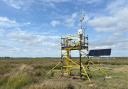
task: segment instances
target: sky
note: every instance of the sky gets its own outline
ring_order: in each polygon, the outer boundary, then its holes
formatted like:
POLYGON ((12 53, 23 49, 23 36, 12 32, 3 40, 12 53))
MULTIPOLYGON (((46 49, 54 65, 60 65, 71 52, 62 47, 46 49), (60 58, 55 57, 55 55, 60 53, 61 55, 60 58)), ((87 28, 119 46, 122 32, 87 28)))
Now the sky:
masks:
POLYGON ((86 35, 88 35, 89 39, 89 49, 110 48, 112 48, 112 55, 110 56, 122 56, 120 57, 128 56, 128 0, 0 0, 0 52, 0 56, 21 57, 59 57, 60 55, 60 40, 61 36, 64 36, 70 34, 75 34, 80 27, 80 23, 79 21, 81 14, 81 12, 84 13, 85 18, 84 25, 86 31, 86 35))

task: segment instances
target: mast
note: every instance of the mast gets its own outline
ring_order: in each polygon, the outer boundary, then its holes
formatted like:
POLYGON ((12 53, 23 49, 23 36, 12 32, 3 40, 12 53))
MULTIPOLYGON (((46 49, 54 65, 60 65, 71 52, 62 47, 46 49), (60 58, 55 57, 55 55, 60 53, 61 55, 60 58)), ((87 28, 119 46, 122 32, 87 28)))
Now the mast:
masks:
POLYGON ((80 41, 80 46, 79 55, 80 67, 80 76, 82 79, 82 52, 81 54, 82 46, 82 41, 84 36, 83 25, 84 16, 81 16, 80 21, 81 25, 81 29, 80 29, 82 32, 81 31, 79 35, 80 39, 79 37, 80 41))

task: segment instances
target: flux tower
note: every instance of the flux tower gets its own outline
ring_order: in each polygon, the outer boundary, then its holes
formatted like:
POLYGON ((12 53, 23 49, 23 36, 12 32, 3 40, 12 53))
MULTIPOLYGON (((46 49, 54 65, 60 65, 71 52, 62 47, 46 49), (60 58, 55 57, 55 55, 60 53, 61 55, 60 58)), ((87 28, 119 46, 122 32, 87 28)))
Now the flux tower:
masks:
POLYGON ((95 56, 99 55, 97 56, 104 55, 110 55, 111 51, 111 49, 95 50, 90 50, 88 53, 88 36, 86 36, 85 31, 85 29, 83 27, 84 16, 82 16, 80 20, 81 26, 76 35, 70 35, 63 37, 61 37, 61 60, 56 66, 51 69, 48 73, 52 71, 59 65, 61 65, 61 70, 60 68, 61 74, 62 76, 73 77, 78 77, 82 79, 83 78, 87 78, 90 82, 90 75, 91 77, 93 72, 93 75, 95 71, 98 70, 100 71, 100 73, 105 75, 106 77, 107 75, 106 71, 92 62, 89 58, 89 56, 95 56), (74 51, 79 53, 79 60, 77 59, 73 59, 72 53, 70 53, 74 51), (85 57, 88 59, 84 65, 82 63, 82 58, 85 57))
POLYGON ((77 75, 81 77, 82 79, 82 76, 85 76, 90 80, 89 76, 87 72, 82 63, 82 60, 83 52, 85 56, 86 56, 84 52, 86 51, 87 53, 88 51, 88 36, 85 35, 85 30, 82 25, 83 23, 84 17, 82 16, 80 20, 81 24, 81 28, 79 29, 77 34, 75 35, 69 35, 65 37, 62 37, 61 40, 61 62, 62 64, 61 69, 62 69, 61 71, 63 76, 71 76, 76 74, 73 73, 74 70, 77 70, 78 73, 76 75, 77 75), (79 52, 79 60, 75 61, 72 58, 71 52, 74 51, 79 52))

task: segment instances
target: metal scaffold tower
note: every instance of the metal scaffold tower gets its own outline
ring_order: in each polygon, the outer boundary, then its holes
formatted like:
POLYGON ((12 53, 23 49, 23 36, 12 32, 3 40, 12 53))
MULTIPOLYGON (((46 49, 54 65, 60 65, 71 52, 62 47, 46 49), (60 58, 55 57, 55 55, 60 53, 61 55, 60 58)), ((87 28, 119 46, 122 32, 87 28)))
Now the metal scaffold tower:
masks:
POLYGON ((61 37, 61 60, 56 66, 51 69, 48 73, 54 70, 57 66, 61 65, 61 69, 58 69, 61 71, 61 75, 64 76, 71 77, 75 77, 83 79, 84 78, 88 79, 90 82, 90 78, 95 71, 98 70, 100 71, 100 74, 104 74, 106 76, 108 75, 104 69, 103 69, 99 66, 93 63, 94 62, 89 59, 89 56, 99 56, 110 55, 111 53, 111 49, 90 50, 88 53, 89 46, 88 48, 88 37, 85 33, 85 30, 82 25, 83 25, 84 17, 83 15, 80 20, 81 26, 76 35, 70 35, 63 37, 61 37), (72 53, 74 51, 78 53, 79 53, 79 61, 78 58, 76 59, 73 58, 72 53), (87 59, 85 64, 83 66, 82 62, 82 58, 86 58, 87 59))
POLYGON ((80 20, 81 24, 81 28, 79 29, 77 34, 75 35, 71 35, 64 37, 61 38, 61 54, 62 70, 62 74, 63 76, 67 75, 65 76, 70 76, 75 75, 73 72, 73 70, 74 70, 78 69, 79 71, 80 72, 76 74, 77 75, 79 75, 82 79, 82 76, 85 76, 90 80, 89 76, 87 72, 82 63, 82 60, 83 52, 85 57, 86 56, 84 52, 86 51, 87 53, 88 51, 88 36, 85 35, 85 32, 82 25, 84 19, 83 15, 80 20), (72 58, 71 52, 73 51, 75 51, 79 52, 79 61, 74 61, 72 58))

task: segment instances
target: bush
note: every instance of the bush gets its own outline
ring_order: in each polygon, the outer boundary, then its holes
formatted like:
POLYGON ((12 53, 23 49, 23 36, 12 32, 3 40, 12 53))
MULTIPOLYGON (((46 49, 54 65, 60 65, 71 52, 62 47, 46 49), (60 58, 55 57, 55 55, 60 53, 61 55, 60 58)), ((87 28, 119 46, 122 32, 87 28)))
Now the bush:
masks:
POLYGON ((7 82, 6 87, 5 89, 20 89, 24 86, 31 82, 32 81, 30 77, 25 73, 17 73, 16 75, 10 76, 7 82))

